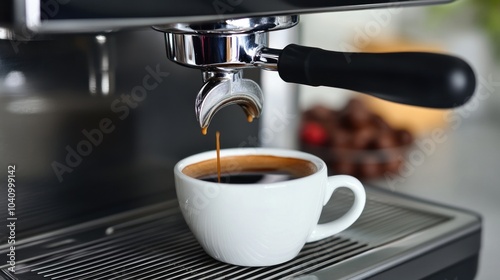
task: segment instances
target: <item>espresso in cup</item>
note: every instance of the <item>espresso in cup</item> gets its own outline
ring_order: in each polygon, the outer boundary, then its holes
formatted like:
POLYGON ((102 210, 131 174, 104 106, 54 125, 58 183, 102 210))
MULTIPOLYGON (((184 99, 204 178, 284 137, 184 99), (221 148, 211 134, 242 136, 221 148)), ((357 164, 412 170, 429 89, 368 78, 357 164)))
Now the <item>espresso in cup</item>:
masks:
POLYGON ((343 231, 358 219, 364 207, 366 196, 362 184, 354 177, 342 175, 328 177, 326 164, 320 158, 307 153, 290 150, 257 148, 220 149, 220 169, 223 183, 217 183, 217 160, 216 151, 205 152, 188 157, 177 163, 174 169, 176 192, 183 217, 192 232, 207 254, 220 261, 241 266, 269 266, 289 261, 298 255, 305 243, 318 241, 343 231), (322 208, 329 200, 338 187, 345 187, 351 189, 354 195, 354 202, 350 210, 338 219, 322 224, 318 224, 322 208))
MULTIPOLYGON (((221 178, 220 183, 237 184, 255 184, 290 180, 308 176, 313 174, 317 171, 316 167, 312 162, 298 158, 284 157, 280 157, 268 155, 249 155, 245 156, 231 156, 220 158, 221 178)), ((217 159, 211 159, 192 164, 184 168, 182 172, 191 177, 201 180, 211 182, 218 182, 217 159)))

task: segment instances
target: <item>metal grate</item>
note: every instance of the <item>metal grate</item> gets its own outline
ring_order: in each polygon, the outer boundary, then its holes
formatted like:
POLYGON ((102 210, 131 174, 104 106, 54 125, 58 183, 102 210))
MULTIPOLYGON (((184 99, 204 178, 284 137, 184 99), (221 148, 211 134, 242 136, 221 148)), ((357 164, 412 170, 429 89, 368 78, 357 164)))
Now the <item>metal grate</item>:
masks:
MULTIPOLYGON (((349 228, 337 235, 355 240, 359 242, 367 243, 372 247, 380 246, 443 222, 450 218, 425 211, 406 208, 398 204, 394 204, 378 197, 373 195, 367 197, 367 200, 364 212, 356 222, 349 228)), ((320 223, 331 221, 341 216, 349 209, 353 202, 354 197, 350 191, 340 190, 333 200, 326 205, 320 218, 320 223)))
MULTIPOLYGON (((14 276, 20 279, 87 279, 125 280, 156 279, 275 279, 296 277, 325 268, 369 250, 445 221, 447 217, 418 210, 408 209, 369 197, 365 211, 357 222, 347 230, 338 235, 316 242, 307 244, 296 258, 284 264, 268 267, 240 267, 219 262, 206 255, 186 226, 179 212, 164 212, 125 223, 108 229, 109 235, 76 245, 57 250, 24 263, 14 276)), ((334 219, 347 211, 352 203, 351 192, 342 190, 338 192, 324 210, 320 222, 334 219)))

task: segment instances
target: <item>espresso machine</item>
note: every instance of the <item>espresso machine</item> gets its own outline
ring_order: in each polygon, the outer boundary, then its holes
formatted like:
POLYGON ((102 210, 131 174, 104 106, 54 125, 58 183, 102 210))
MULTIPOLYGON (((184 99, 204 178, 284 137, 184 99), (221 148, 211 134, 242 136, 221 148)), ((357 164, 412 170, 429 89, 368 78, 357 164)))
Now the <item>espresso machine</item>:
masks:
MULTIPOLYGON (((269 1, 220 0, 210 1, 188 0, 183 2, 159 1, 8 0, 0 2, 0 156, 3 168, 15 166, 15 201, 7 201, 8 184, 1 184, 0 220, 15 224, 14 228, 4 227, 0 232, 0 279, 472 279, 476 276, 481 240, 481 217, 469 211, 433 203, 367 186, 367 205, 360 219, 346 231, 321 241, 307 244, 296 259, 283 264, 269 267, 241 267, 218 262, 205 254, 184 223, 176 200, 172 170, 177 161, 191 154, 214 149, 214 131, 222 131, 222 148, 268 145, 273 141, 263 141, 263 131, 295 137, 299 112, 289 111, 272 120, 265 116, 285 103, 271 102, 273 93, 264 72, 276 71, 282 81, 272 81, 273 89, 287 87, 286 83, 336 87, 357 91, 394 102, 433 108, 451 108, 463 105, 472 97, 475 87, 474 71, 461 58, 427 53, 399 53, 379 54, 338 52, 291 44, 282 49, 271 48, 268 41, 275 31, 297 28, 302 14, 351 10, 434 4, 450 1, 433 0, 269 1), (279 132, 275 120, 281 121, 279 132)), ((345 213, 352 203, 352 194, 340 190, 323 210, 321 221, 329 221, 345 213)), ((277 147, 296 148, 292 145, 273 143, 277 147)))

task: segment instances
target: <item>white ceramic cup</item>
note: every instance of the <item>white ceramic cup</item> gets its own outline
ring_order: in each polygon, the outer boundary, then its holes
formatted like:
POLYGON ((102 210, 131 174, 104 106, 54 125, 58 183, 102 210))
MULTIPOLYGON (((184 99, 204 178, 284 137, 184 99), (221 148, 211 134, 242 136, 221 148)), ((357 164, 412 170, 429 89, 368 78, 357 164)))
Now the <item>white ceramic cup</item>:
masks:
POLYGON ((355 177, 344 175, 327 177, 327 168, 325 162, 316 156, 300 151, 262 148, 221 149, 221 157, 244 155, 268 155, 280 157, 296 158, 306 160, 314 164, 316 170, 312 175, 280 182, 249 184, 232 184, 208 182, 191 177, 182 172, 185 167, 202 161, 216 158, 216 151, 205 152, 188 157, 178 162, 174 168, 176 191, 183 217, 198 241, 207 253, 214 258, 223 262, 244 266, 267 266, 282 263, 292 259, 298 254, 306 242, 313 242, 336 234, 346 229, 356 221, 363 211, 366 197, 362 184, 355 177), (323 224, 318 224, 322 208, 330 199, 335 189, 345 187, 351 189, 355 197, 353 206, 346 214, 336 220, 323 224))

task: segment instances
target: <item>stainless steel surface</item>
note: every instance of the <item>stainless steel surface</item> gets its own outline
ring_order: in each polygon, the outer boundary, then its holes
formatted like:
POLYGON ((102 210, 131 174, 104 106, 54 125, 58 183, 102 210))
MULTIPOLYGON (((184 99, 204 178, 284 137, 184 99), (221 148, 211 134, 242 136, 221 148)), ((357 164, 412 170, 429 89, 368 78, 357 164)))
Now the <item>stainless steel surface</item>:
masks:
POLYGON ((0 8, 9 11, 12 6, 14 19, 10 19, 10 13, 0 14, 0 26, 6 26, 17 31, 16 40, 37 39, 33 34, 48 33, 106 32, 135 27, 143 27, 184 22, 204 22, 224 19, 276 15, 312 13, 353 10, 399 6, 428 5, 432 4, 452 2, 452 0, 404 0, 398 1, 382 0, 364 1, 360 0, 338 1, 326 1, 258 0, 247 2, 239 0, 231 1, 217 1, 209 2, 201 0, 187 0, 180 2, 147 0, 139 2, 130 0, 124 1, 115 0, 107 2, 82 0, 60 1, 24 0, 7 0, 1 2, 0 8))
POLYGON ((0 97, 9 97, 20 98, 30 96, 38 98, 42 97, 67 96, 69 91, 73 97, 89 96, 89 56, 98 54, 96 47, 93 43, 93 36, 75 35, 77 36, 61 36, 56 40, 22 42, 18 41, 0 40, 0 97))
MULTIPOLYGON (((420 252, 435 249, 438 243, 447 242, 442 237, 451 234, 464 235, 477 229, 477 218, 466 213, 393 196, 389 194, 369 189, 367 206, 361 217, 352 227, 338 235, 321 241, 307 244, 297 258, 281 265, 257 268, 233 266, 216 261, 205 254, 188 229, 175 205, 175 201, 162 207, 163 211, 145 213, 143 217, 128 219, 123 217, 102 219, 100 224, 94 223, 86 229, 70 230, 63 234, 53 235, 48 238, 25 243, 18 251, 18 256, 23 256, 23 260, 19 262, 19 271, 13 276, 22 279, 102 279, 212 279, 222 278, 241 279, 272 279, 320 275, 328 273, 330 279, 354 278, 378 273, 389 262, 403 263, 411 250, 420 252)), ((340 190, 325 207, 321 221, 327 221, 342 215, 352 205, 352 193, 340 190)), ((414 279, 410 276, 406 279, 414 279)))
POLYGON ((93 95, 99 95, 106 96, 115 92, 115 69, 116 65, 114 49, 115 49, 113 36, 109 36, 102 34, 95 35, 92 41, 91 53, 89 53, 89 92, 93 95))
POLYGON ((289 16, 278 16, 256 17, 245 18, 227 19, 214 22, 204 23, 179 23, 153 26, 153 28, 159 31, 178 34, 196 34, 200 35, 203 34, 207 35, 211 34, 215 35, 228 34, 237 34, 252 33, 265 32, 286 29, 294 26, 298 23, 299 19, 297 15, 291 15, 289 16))
POLYGON ((209 35, 166 33, 165 38, 167 49, 167 58, 183 66, 207 70, 232 70, 257 67, 257 68, 276 71, 280 50, 267 48, 267 34, 262 32, 247 34, 209 34, 209 35))
POLYGON ((281 50, 277 49, 267 48, 261 48, 256 52, 253 64, 255 66, 258 68, 265 70, 277 71, 277 66, 281 50))
MULTIPOLYGON (((185 66, 207 70, 233 70, 242 68, 261 67, 266 68, 266 64, 278 63, 279 51, 267 49, 267 32, 285 29, 295 26, 299 20, 299 16, 292 16, 248 18, 218 21, 201 24, 179 24, 154 28, 165 33, 165 40, 167 48, 167 57, 171 60, 185 66)), ((275 69, 277 66, 268 66, 275 69)))
POLYGON ((212 35, 184 34, 166 33, 165 37, 167 49, 167 57, 171 60, 185 66, 202 69, 237 69, 253 67, 254 58, 259 50, 267 44, 267 35, 264 33, 240 34, 234 35, 212 35))

